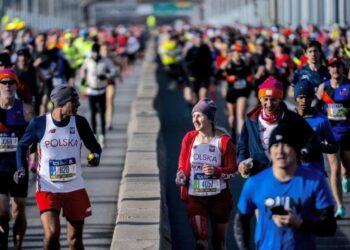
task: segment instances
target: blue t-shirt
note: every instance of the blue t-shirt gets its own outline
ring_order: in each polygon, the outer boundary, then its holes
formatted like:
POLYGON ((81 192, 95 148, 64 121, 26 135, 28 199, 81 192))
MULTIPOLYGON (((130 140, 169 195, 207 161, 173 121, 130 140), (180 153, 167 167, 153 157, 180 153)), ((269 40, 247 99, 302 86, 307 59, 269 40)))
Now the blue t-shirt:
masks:
MULTIPOLYGON (((334 136, 332 132, 332 128, 329 121, 326 116, 321 113, 322 112, 315 111, 313 115, 304 117, 304 118, 312 128, 314 130, 319 142, 326 141, 333 144, 336 143, 335 137, 334 136)), ((302 163, 302 166, 308 167, 312 167, 318 169, 323 175, 325 172, 325 170, 323 156, 321 153, 319 161, 310 162, 312 163, 306 162, 302 163)))
POLYGON ((326 208, 334 205, 333 198, 325 178, 316 170, 304 168, 298 168, 294 176, 289 181, 283 182, 278 181, 273 175, 272 168, 269 168, 256 175, 249 178, 244 185, 238 204, 238 208, 241 214, 254 214, 254 210, 257 209, 259 213, 255 231, 255 241, 257 249, 264 249, 268 250, 275 249, 290 249, 311 250, 316 248, 313 235, 301 233, 297 230, 287 227, 277 227, 273 221, 270 206, 274 204, 288 207, 296 213, 301 219, 317 220, 317 210, 326 208))
POLYGON ((309 66, 310 65, 306 65, 301 68, 296 70, 294 74, 293 80, 291 84, 293 86, 297 84, 299 80, 305 79, 310 80, 308 81, 312 82, 314 88, 317 89, 319 85, 329 79, 330 79, 330 76, 327 67, 323 66, 322 66, 316 71, 311 70, 309 66))

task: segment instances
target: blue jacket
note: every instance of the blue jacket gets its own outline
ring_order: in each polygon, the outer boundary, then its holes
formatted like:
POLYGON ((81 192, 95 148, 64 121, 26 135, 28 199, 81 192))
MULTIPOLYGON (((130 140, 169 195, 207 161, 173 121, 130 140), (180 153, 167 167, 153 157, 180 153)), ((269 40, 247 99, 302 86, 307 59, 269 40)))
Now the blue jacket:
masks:
MULTIPOLYGON (((237 164, 244 160, 248 158, 252 158, 254 162, 254 169, 251 174, 255 174, 266 168, 271 165, 270 161, 266 155, 263 147, 260 140, 259 131, 259 125, 258 118, 262 108, 259 104, 257 107, 247 114, 245 120, 237 145, 237 164)), ((314 131, 306 121, 298 114, 290 110, 288 110, 286 105, 282 102, 281 104, 284 114, 282 118, 277 123, 283 123, 292 124, 296 126, 297 130, 290 133, 296 133, 300 136, 301 144, 304 145, 318 144, 314 141, 318 139, 314 135, 314 131)))

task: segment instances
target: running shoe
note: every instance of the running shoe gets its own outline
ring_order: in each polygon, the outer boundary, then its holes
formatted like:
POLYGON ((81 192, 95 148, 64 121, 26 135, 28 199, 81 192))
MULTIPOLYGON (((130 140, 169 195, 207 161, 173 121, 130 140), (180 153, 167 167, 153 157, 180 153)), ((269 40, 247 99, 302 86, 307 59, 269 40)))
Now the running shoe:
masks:
POLYGON ((343 193, 349 193, 350 191, 350 178, 348 178, 342 177, 342 187, 343 193))
POLYGON ((102 149, 104 148, 105 144, 105 139, 104 135, 100 134, 98 138, 98 141, 102 149))
POLYGON ((341 219, 345 218, 345 216, 346 212, 344 207, 342 206, 338 206, 336 211, 335 214, 335 218, 337 219, 341 219))

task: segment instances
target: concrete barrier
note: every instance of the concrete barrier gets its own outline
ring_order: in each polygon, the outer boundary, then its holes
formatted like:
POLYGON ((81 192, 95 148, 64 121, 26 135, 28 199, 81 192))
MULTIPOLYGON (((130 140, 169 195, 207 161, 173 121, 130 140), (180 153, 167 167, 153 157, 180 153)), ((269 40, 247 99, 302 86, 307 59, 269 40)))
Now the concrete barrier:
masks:
POLYGON ((161 189, 160 172, 158 166, 158 146, 161 141, 158 137, 160 128, 160 122, 157 113, 154 108, 154 100, 158 91, 158 87, 155 77, 155 73, 156 65, 154 61, 154 41, 149 42, 142 68, 142 72, 136 98, 133 102, 131 117, 128 128, 128 144, 124 168, 118 198, 118 209, 116 223, 112 240, 111 249, 165 249, 170 248, 169 242, 170 236, 170 232, 167 220, 167 212, 162 212, 165 202, 161 193, 165 193, 161 189), (163 240, 165 234, 167 240, 163 240))

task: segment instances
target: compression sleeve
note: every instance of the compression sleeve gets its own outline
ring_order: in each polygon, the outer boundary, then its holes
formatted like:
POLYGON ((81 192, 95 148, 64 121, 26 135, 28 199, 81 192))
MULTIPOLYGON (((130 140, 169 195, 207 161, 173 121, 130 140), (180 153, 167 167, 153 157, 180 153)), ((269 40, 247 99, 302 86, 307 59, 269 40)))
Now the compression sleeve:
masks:
POLYGON ((26 157, 28 149, 32 143, 35 143, 40 142, 44 135, 46 126, 46 116, 40 116, 40 117, 32 119, 25 131, 24 134, 18 143, 16 155, 17 169, 27 167, 27 162, 26 157))
POLYGON ((331 206, 326 208, 317 210, 319 214, 319 220, 315 221, 305 220, 303 218, 303 221, 300 227, 300 231, 304 233, 312 234, 316 236, 332 236, 335 234, 337 226, 336 221, 334 217, 334 206, 331 206))
POLYGON ((250 233, 251 235, 250 223, 252 215, 250 214, 242 214, 238 211, 235 217, 234 222, 234 237, 238 246, 239 250, 246 250, 250 249, 250 233))
POLYGON ((96 153, 100 155, 102 151, 101 147, 98 143, 87 121, 84 117, 77 115, 76 118, 76 122, 77 128, 79 135, 83 142, 87 149, 88 148, 92 153, 96 153))

